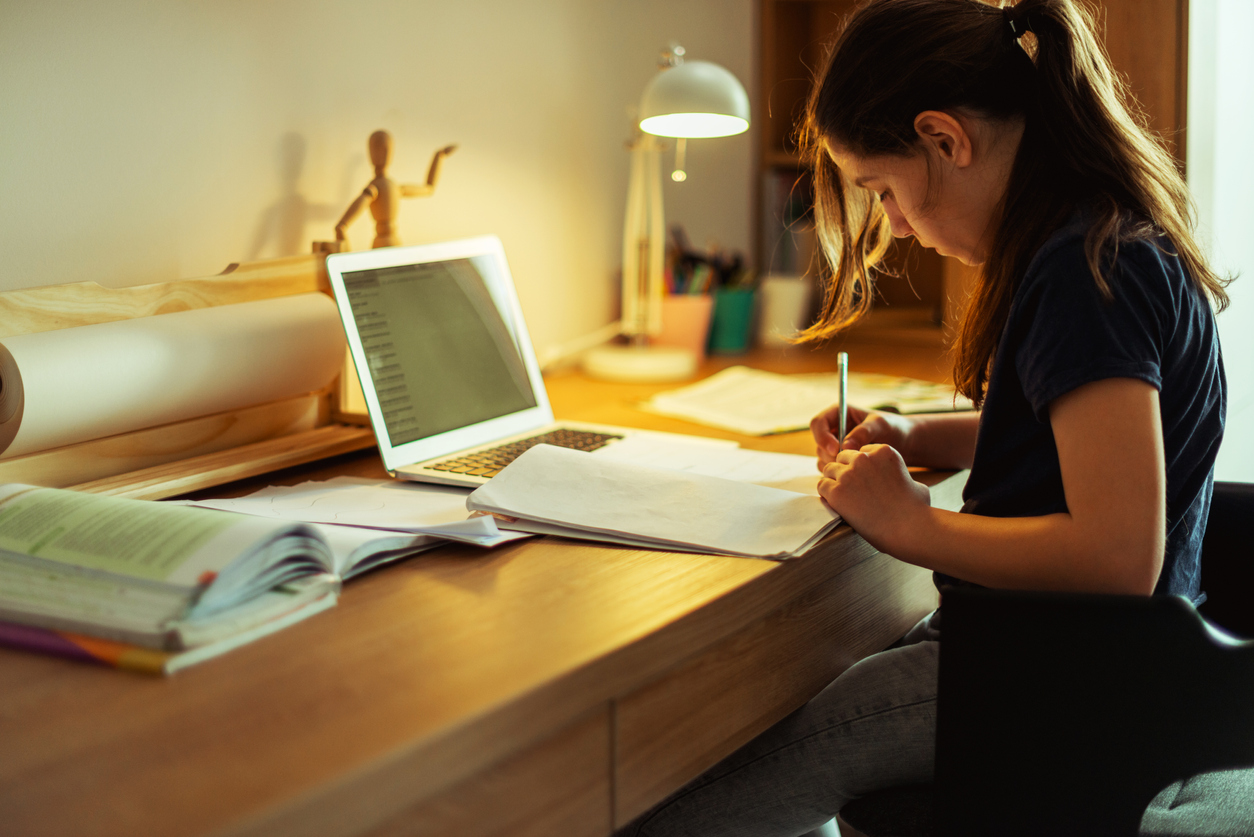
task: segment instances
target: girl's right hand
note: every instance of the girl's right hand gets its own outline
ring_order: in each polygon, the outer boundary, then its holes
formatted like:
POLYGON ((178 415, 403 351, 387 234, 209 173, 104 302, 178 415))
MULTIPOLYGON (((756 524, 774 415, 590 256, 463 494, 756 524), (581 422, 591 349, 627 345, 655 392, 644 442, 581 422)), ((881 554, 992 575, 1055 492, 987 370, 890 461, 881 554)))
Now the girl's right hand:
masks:
POLYGON ((841 445, 835 436, 839 433, 840 406, 836 404, 814 417, 810 425, 817 447, 819 471, 823 470, 827 464, 835 460, 840 450, 859 450, 864 446, 874 444, 885 444, 891 446, 908 459, 906 447, 914 422, 910 418, 894 413, 869 412, 852 406, 848 408, 847 425, 852 425, 841 445))

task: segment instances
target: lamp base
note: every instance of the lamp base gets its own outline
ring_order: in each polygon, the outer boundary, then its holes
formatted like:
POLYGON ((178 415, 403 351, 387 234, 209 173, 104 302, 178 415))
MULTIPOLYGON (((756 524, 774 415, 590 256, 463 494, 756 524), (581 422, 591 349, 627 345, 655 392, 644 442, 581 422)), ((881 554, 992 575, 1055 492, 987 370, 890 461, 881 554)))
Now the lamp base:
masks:
POLYGON ((615 382, 638 383, 657 383, 686 380, 696 375, 698 360, 694 353, 686 349, 664 346, 602 346, 589 350, 583 357, 582 364, 584 372, 592 377, 615 382))

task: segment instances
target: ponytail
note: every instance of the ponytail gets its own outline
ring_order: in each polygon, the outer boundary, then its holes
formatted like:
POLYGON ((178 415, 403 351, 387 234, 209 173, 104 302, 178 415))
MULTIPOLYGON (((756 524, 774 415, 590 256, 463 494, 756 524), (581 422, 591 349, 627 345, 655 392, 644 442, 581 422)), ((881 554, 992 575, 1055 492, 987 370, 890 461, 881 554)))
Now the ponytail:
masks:
POLYGON ((872 0, 853 15, 833 47, 807 105, 802 141, 814 166, 817 222, 822 248, 832 269, 819 320, 800 336, 806 341, 830 336, 861 317, 870 307, 873 274, 887 248, 887 219, 869 193, 846 182, 825 149, 832 141, 860 156, 918 154, 914 117, 923 110, 965 110, 989 119, 1023 119, 1024 130, 1002 201, 993 239, 954 345, 954 381, 959 392, 981 405, 990 367, 1017 285, 1034 254, 1077 208, 1084 208, 1093 220, 1084 244, 1090 271, 1102 295, 1111 298, 1109 274, 1121 243, 1164 237, 1194 283, 1222 310, 1228 304, 1224 280, 1211 271, 1193 234, 1195 219, 1188 189, 1160 139, 1151 133, 1125 82, 1117 75, 1096 36, 1097 21, 1083 0, 1024 0, 1003 10, 972 0, 872 0))

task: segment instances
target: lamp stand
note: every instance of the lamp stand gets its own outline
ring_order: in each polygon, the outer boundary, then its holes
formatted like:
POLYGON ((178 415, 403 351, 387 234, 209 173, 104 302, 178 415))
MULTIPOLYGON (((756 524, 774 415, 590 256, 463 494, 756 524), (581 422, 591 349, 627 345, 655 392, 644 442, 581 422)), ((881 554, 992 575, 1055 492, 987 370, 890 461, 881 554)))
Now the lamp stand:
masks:
POLYGON ((583 360, 584 371, 591 376, 616 381, 641 382, 662 382, 682 380, 695 376, 698 359, 693 352, 681 348, 650 345, 649 341, 661 332, 663 297, 665 293, 665 226, 662 191, 660 143, 655 136, 642 132, 631 145, 632 158, 624 227, 622 269, 622 334, 628 337, 630 344, 601 346, 586 353, 583 360))

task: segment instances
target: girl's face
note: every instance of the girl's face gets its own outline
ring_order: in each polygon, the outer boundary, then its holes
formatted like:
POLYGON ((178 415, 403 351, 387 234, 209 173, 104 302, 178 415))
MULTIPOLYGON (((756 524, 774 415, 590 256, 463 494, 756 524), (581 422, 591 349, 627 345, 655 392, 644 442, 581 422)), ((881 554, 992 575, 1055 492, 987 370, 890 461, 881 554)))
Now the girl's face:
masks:
POLYGON ((871 190, 882 204, 895 238, 914 237, 924 246, 973 266, 984 262, 995 215, 1005 188, 1022 129, 1015 125, 994 130, 974 119, 926 111, 916 121, 923 147, 911 156, 882 155, 863 158, 828 140, 825 149, 850 184, 871 190), (927 154, 932 156, 931 173, 927 154))
POLYGON ((982 228, 972 231, 969 207, 955 206, 942 171, 931 196, 927 161, 922 153, 907 157, 889 155, 870 157, 859 157, 828 143, 828 152, 849 183, 869 190, 875 194, 887 215, 893 235, 898 238, 914 237, 923 246, 933 249, 942 255, 955 257, 967 264, 975 264, 984 261, 976 252, 982 228))

